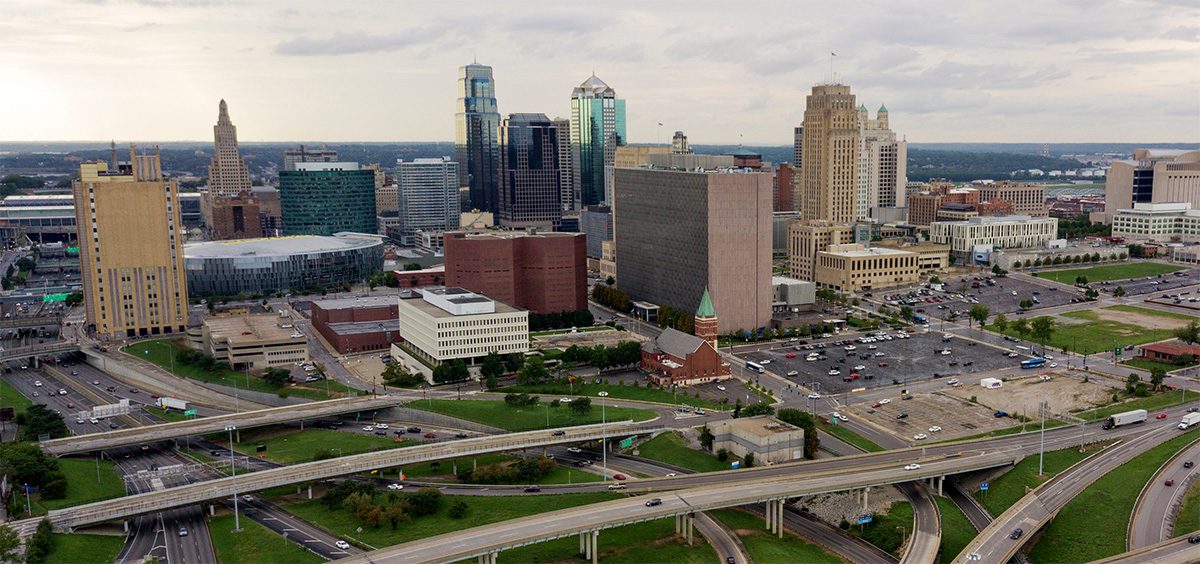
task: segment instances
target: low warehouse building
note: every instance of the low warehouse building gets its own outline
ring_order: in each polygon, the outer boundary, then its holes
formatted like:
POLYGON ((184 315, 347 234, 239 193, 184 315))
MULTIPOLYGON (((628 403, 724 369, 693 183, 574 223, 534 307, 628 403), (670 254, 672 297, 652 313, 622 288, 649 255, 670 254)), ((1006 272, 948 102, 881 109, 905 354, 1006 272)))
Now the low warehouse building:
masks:
POLYGON ((345 354, 388 349, 391 345, 400 341, 397 296, 393 295, 321 300, 312 302, 311 315, 313 327, 339 354, 345 354))
POLYGON ((260 370, 272 367, 288 367, 309 360, 307 337, 295 328, 289 317, 272 314, 256 314, 222 317, 212 317, 205 320, 202 326, 188 329, 189 345, 221 362, 227 363, 235 370, 245 369, 260 370))
POLYGON ((769 416, 758 416, 746 418, 729 419, 712 423, 708 425, 714 435, 713 450, 724 449, 737 456, 744 459, 747 454, 753 453, 756 464, 769 464, 790 462, 804 458, 804 430, 769 416))

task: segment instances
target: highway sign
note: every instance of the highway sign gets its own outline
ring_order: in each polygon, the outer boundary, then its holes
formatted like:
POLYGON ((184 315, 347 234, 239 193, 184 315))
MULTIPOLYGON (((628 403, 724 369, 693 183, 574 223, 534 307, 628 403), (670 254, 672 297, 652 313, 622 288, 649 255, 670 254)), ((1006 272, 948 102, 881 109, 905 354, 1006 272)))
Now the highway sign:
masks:
POLYGON ((988 482, 984 482, 979 485, 980 491, 988 491, 989 487, 989 483, 988 482))
POLYGON ((870 513, 859 514, 857 518, 856 523, 861 525, 869 523, 873 521, 873 515, 870 513))
POLYGON ((733 461, 731 464, 731 468, 734 469, 738 469, 740 466, 740 462, 738 461, 733 461))
POLYGON ((188 410, 184 411, 184 415, 187 416, 196 416, 198 412, 194 409, 190 409, 192 410, 188 410))
POLYGON ((620 441, 619 447, 624 448, 628 448, 632 446, 635 437, 632 436, 627 438, 620 441))

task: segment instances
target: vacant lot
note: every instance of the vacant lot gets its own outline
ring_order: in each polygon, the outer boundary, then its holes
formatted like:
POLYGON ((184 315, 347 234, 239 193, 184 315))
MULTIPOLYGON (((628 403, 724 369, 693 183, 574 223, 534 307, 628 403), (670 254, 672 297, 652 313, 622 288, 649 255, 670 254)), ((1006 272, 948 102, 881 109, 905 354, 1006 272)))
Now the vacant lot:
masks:
POLYGON ((1132 278, 1154 276, 1187 269, 1181 266, 1150 262, 1135 262, 1129 263, 1104 265, 1085 268, 1076 268, 1064 270, 1042 271, 1037 272, 1038 277, 1068 284, 1074 284, 1077 276, 1085 276, 1089 282, 1098 282, 1114 280, 1123 280, 1132 278))
POLYGON ((912 400, 903 400, 898 397, 890 398, 889 403, 874 407, 870 402, 841 407, 842 413, 863 419, 887 430, 903 440, 911 442, 920 442, 913 437, 918 434, 927 434, 929 442, 983 433, 1010 426, 1012 422, 1004 418, 996 419, 991 408, 969 402, 963 398, 938 392, 931 394, 920 393, 911 395, 912 400), (942 431, 929 432, 929 427, 940 426, 942 431), (902 414, 907 414, 906 418, 898 418, 902 414))
MULTIPOLYGON (((1082 375, 1072 375, 1065 371, 1053 371, 1044 373, 1052 377, 1050 381, 1039 381, 1040 372, 1017 378, 1009 378, 999 389, 985 389, 978 385, 978 379, 964 380, 964 387, 952 389, 945 392, 966 400, 975 397, 978 403, 992 410, 1003 410, 1015 416, 1025 414, 1032 420, 1037 420, 1037 407, 1041 401, 1047 401, 1050 413, 1074 412, 1107 404, 1111 398, 1112 391, 1109 386, 1095 381, 1082 382, 1082 375)), ((1013 422, 1005 420, 1008 426, 1013 422)))
MULTIPOLYGON (((1097 310, 1087 310, 1068 312, 1054 318, 1056 326, 1047 344, 1053 348, 1066 349, 1085 354, 1109 351, 1118 346, 1143 344, 1171 338, 1173 330, 1194 317, 1131 306, 1119 305, 1097 310)), ((1010 328, 1004 333, 1015 336, 1020 336, 1010 328)), ((987 328, 995 331, 994 325, 987 328)))
POLYGON ((607 415, 607 421, 644 421, 656 417, 655 412, 649 410, 608 406, 602 411, 601 405, 593 398, 591 411, 584 415, 577 415, 566 405, 555 408, 549 407, 549 400, 532 407, 510 407, 504 401, 478 400, 436 400, 413 402, 407 407, 431 411, 512 431, 523 431, 598 423, 602 423, 602 414, 607 415))

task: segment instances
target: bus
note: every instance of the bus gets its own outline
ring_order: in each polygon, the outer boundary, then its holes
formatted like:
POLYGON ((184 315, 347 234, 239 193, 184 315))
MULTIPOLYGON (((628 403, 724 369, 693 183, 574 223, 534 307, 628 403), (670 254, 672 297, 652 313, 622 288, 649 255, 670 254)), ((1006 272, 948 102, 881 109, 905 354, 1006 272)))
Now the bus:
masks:
POLYGON ((756 372, 761 373, 765 373, 765 368, 761 365, 757 363, 751 361, 747 361, 746 365, 750 369, 756 372))
POLYGON ((1043 358, 1031 358, 1021 362, 1021 369, 1032 369, 1042 367, 1047 361, 1043 358))

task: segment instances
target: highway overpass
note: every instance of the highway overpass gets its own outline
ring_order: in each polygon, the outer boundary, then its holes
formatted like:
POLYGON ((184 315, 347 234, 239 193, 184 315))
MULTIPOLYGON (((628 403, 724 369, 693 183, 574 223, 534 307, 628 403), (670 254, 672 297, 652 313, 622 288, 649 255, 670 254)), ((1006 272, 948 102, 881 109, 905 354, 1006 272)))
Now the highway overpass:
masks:
POLYGON ((347 398, 323 401, 199 418, 187 421, 167 423, 42 441, 40 445, 45 452, 58 456, 106 449, 223 431, 229 424, 242 429, 309 419, 315 419, 347 413, 393 407, 407 401, 399 397, 380 396, 376 397, 347 398))
POLYGON ((1177 537, 1145 547, 1117 555, 1098 561, 1093 564, 1142 564, 1150 562, 1157 564, 1192 564, 1200 561, 1200 544, 1192 544, 1187 541, 1188 536, 1200 534, 1200 530, 1188 535, 1177 537))
MULTIPOLYGON (((854 461, 853 472, 841 467, 819 472, 800 472, 810 467, 811 463, 788 464, 794 475, 761 479, 751 472, 711 475, 708 486, 639 496, 551 512, 440 535, 366 553, 338 561, 352 563, 409 562, 452 562, 475 557, 491 562, 500 551, 554 539, 579 535, 581 551, 596 561, 596 545, 600 530, 656 519, 675 517, 681 533, 690 539, 692 519, 699 512, 763 502, 767 503, 768 525, 781 511, 783 501, 789 498, 888 485, 1015 464, 1022 457, 1007 451, 972 453, 923 461, 919 470, 905 470, 903 465, 891 461, 875 462, 875 454, 837 459, 854 461), (657 495, 662 504, 647 506, 647 501, 657 495)), ((920 459, 919 451, 909 450, 909 463, 920 459)))
MULTIPOLYGON (((128 517, 191 505, 231 496, 235 490, 240 494, 282 486, 317 481, 340 476, 448 458, 596 440, 606 436, 623 438, 633 434, 655 433, 664 429, 661 425, 640 425, 626 421, 567 428, 558 436, 551 429, 442 442, 373 452, 288 466, 123 497, 49 512, 47 516, 58 531, 68 531, 81 526, 123 519, 128 517)), ((19 531, 32 531, 36 526, 37 518, 13 523, 19 531)))
POLYGON ((54 342, 23 347, 17 347, 0 350, 0 362, 7 362, 31 358, 41 357, 47 355, 54 355, 79 351, 80 347, 75 343, 67 341, 56 341, 54 342))
POLYGON ((0 330, 26 328, 49 327, 58 327, 61 323, 61 317, 57 316, 38 316, 34 317, 19 317, 0 320, 0 330))

